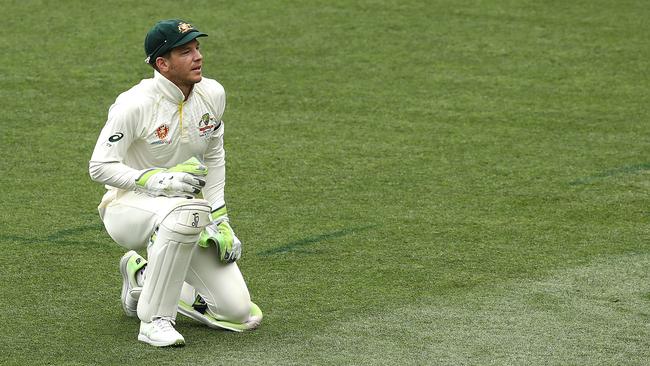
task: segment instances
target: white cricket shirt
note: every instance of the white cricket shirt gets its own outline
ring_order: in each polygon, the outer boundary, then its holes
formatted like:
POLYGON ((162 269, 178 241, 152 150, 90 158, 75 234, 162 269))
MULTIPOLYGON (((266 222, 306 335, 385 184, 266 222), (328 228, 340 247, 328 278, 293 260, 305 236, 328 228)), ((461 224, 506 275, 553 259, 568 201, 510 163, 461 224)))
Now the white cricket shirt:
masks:
POLYGON ((154 168, 168 168, 183 162, 192 157, 196 157, 208 167, 206 186, 202 190, 204 198, 216 209, 224 205, 225 167, 225 152, 223 148, 223 138, 224 126, 222 119, 225 107, 225 90, 216 80, 205 78, 195 85, 186 101, 180 88, 154 70, 154 78, 142 80, 139 84, 118 96, 115 102, 109 109, 107 121, 99 136, 89 164, 90 175, 93 180, 106 185, 108 190, 100 206, 106 206, 115 196, 114 189, 134 190, 136 181, 145 169, 154 168))

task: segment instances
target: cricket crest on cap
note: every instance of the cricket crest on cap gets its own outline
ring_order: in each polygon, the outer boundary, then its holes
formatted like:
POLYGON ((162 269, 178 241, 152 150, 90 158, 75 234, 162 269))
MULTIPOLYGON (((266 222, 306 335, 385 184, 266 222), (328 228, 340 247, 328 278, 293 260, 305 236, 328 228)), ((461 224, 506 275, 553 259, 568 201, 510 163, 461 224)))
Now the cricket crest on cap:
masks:
POLYGON ((180 22, 178 25, 178 29, 180 33, 185 33, 189 31, 194 29, 194 28, 191 24, 184 22, 180 22))

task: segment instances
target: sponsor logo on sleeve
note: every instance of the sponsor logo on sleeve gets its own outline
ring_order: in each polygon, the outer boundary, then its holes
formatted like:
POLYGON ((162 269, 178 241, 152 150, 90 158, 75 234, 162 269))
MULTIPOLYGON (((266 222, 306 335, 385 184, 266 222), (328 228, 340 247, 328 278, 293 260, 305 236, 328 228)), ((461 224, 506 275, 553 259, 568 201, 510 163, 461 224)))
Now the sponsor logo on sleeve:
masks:
POLYGON ((208 112, 202 115, 202 116, 198 124, 198 128, 199 136, 206 138, 212 136, 213 132, 217 130, 220 125, 220 121, 217 121, 215 117, 211 116, 208 112))
POLYGON ((108 140, 105 144, 106 147, 112 147, 114 142, 115 143, 121 140, 124 136, 125 135, 121 132, 117 132, 109 137, 108 140))
POLYGON ((113 143, 118 141, 122 139, 124 136, 124 134, 120 132, 118 132, 112 135, 108 138, 108 141, 113 143))

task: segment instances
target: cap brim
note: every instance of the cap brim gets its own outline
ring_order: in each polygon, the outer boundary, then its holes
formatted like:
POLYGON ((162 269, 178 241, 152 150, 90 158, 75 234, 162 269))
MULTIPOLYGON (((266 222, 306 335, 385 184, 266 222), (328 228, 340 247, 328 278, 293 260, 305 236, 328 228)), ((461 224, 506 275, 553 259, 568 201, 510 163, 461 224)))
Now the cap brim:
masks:
POLYGON ((171 46, 169 49, 172 49, 183 45, 187 43, 188 43, 196 38, 204 36, 209 36, 206 34, 198 31, 194 31, 189 33, 183 37, 171 46))

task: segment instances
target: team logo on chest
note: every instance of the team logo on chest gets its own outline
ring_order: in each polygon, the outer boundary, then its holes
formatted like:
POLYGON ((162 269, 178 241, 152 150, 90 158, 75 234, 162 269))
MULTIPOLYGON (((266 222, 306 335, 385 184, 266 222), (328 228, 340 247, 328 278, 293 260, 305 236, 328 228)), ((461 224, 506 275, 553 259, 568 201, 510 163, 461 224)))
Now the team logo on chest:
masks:
POLYGON ((155 145, 160 144, 169 144, 171 140, 167 139, 167 138, 169 134, 169 127, 167 124, 163 124, 156 128, 155 132, 155 136, 159 139, 151 143, 155 145))
POLYGON ((167 124, 163 124, 156 129, 155 133, 157 137, 161 140, 164 140, 167 136, 169 132, 169 127, 167 124))
POLYGON ((211 116, 208 112, 202 115, 201 119, 198 124, 198 131, 200 137, 210 137, 214 131, 218 129, 220 125, 220 120, 218 123, 215 118, 211 116))

